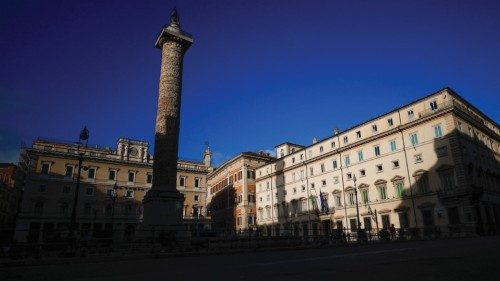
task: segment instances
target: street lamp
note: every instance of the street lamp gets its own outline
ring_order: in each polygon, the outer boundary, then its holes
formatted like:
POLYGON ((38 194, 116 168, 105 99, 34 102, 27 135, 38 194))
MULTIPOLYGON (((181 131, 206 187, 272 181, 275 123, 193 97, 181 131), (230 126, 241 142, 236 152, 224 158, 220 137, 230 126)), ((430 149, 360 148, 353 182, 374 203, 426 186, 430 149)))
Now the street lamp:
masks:
POLYGON ((73 207, 71 218, 70 229, 70 237, 74 237, 75 232, 76 228, 76 215, 78 199, 80 182, 81 173, 83 158, 85 151, 80 150, 81 146, 83 145, 82 141, 85 141, 85 146, 83 147, 87 148, 89 133, 89 132, 85 125, 84 127, 80 133, 77 150, 79 155, 78 160, 78 166, 77 179, 74 198, 73 207))
POLYGON ((116 200, 118 196, 117 191, 118 188, 116 181, 113 187, 113 193, 111 194, 112 198, 112 206, 111 223, 111 234, 113 237, 114 226, 114 222, 115 206, 116 200))
POLYGON ((356 183, 356 177, 354 174, 353 178, 354 184, 355 199, 356 204, 357 220, 357 225, 358 243, 360 240, 360 238, 364 239, 364 232, 361 228, 361 224, 359 212, 358 195, 356 183))

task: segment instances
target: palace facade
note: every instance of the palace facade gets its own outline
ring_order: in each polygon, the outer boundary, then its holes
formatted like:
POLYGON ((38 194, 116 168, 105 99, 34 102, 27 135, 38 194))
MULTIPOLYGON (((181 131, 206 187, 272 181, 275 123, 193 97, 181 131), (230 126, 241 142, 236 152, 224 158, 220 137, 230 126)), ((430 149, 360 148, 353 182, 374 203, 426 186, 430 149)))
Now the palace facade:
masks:
POLYGON ((334 135, 307 146, 302 146, 286 142, 276 147, 277 160, 256 169, 256 191, 257 225, 268 235, 323 235, 338 231, 356 232, 358 227, 374 232, 392 225, 403 230, 413 228, 431 232, 437 230, 445 232, 490 232, 500 227, 500 129, 498 124, 450 89, 445 88, 439 91, 343 131, 335 130, 334 135), (359 222, 356 208, 357 202, 359 207, 359 222))
POLYGON ((222 165, 207 175, 208 193, 208 210, 212 225, 212 229, 220 234, 227 234, 242 233, 252 231, 256 228, 256 207, 255 200, 256 196, 255 183, 255 171, 258 167, 274 161, 275 158, 265 153, 243 152, 222 164, 222 165))
MULTIPOLYGON (((25 175, 22 207, 18 218, 15 235, 16 241, 50 241, 62 236, 68 230, 75 196, 79 154, 83 152, 83 158, 76 214, 79 233, 83 236, 105 237, 113 230, 120 234, 121 238, 131 239, 143 218, 142 200, 152 184, 153 178, 152 164, 154 160, 148 152, 148 142, 119 138, 116 149, 96 146, 83 147, 79 144, 39 139, 33 142, 32 146, 21 151, 20 167, 25 175)), ((209 228, 209 219, 206 215, 206 176, 211 170, 211 151, 207 148, 204 153, 202 161, 177 160, 177 188, 184 196, 183 216, 184 222, 192 232, 209 228)))

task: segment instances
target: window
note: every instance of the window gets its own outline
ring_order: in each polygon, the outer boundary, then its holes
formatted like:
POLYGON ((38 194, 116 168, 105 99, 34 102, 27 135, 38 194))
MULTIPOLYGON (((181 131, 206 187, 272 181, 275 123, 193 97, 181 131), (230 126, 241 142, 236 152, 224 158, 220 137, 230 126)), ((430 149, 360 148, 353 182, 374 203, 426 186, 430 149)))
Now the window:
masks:
POLYGON ((89 167, 88 170, 88 178, 91 179, 95 179, 96 173, 96 168, 92 167, 89 167))
POLYGON ((183 187, 185 186, 186 177, 184 176, 180 176, 179 181, 179 185, 183 187))
POLYGON ((410 135, 410 141, 413 147, 414 146, 418 144, 418 138, 417 133, 413 133, 411 134, 410 135))
POLYGON ((68 208, 69 210, 68 203, 62 203, 60 206, 60 215, 65 216, 68 214, 68 208))
POLYGON ((134 182, 135 180, 135 175, 136 173, 132 171, 129 171, 128 176, 128 182, 134 182))
POLYGON ((343 140, 345 145, 346 144, 348 143, 348 136, 344 136, 343 140))
POLYGON ((302 180, 304 177, 304 172, 302 169, 300 172, 300 179, 302 180))
POLYGON ((266 201, 270 201, 270 196, 268 193, 266 196, 266 201))
POLYGON ((337 160, 334 160, 332 161, 333 165, 333 169, 337 169, 337 160))
POLYGON ((362 132, 358 131, 356 133, 357 138, 360 139, 361 137, 361 133, 362 132))
POLYGON ((297 190, 294 186, 293 190, 293 194, 296 194, 297 192, 297 190))
POLYGON ((441 125, 438 125, 434 126, 434 132, 435 138, 439 138, 442 137, 442 130, 441 125))
POLYGON ((449 224, 453 225, 460 224, 460 219, 459 212, 457 207, 449 207, 451 208, 447 208, 447 212, 448 216, 449 224))
POLYGON ((326 180, 322 180, 322 185, 323 187, 326 186, 326 180))
POLYGON ((454 176, 453 169, 449 169, 441 171, 438 172, 441 180, 442 188, 445 190, 450 190, 454 188, 455 186, 454 180, 454 176))
POLYGON ((91 215, 91 204, 89 203, 85 203, 84 206, 84 215, 88 216, 91 215))
POLYGON ((148 173, 146 177, 146 181, 149 185, 150 184, 152 183, 153 175, 150 173, 148 173))
POLYGON ((355 197, 355 193, 350 192, 349 194, 348 192, 348 197, 349 203, 350 205, 354 205, 356 203, 355 200, 356 200, 355 197))
POLYGON ((331 142, 331 147, 334 148, 336 147, 334 146, 336 146, 334 141, 331 142))
POLYGON ((380 156, 380 148, 378 145, 374 147, 374 150, 375 156, 380 156))
POLYGON ((323 146, 320 146, 319 151, 320 149, 320 153, 323 153, 323 146))
POLYGON ((86 190, 85 194, 88 196, 90 196, 94 195, 94 188, 92 187, 87 187, 86 190))
POLYGON ((311 189, 314 189, 315 187, 315 183, 311 183, 311 189))
POLYGON ((388 118, 387 121, 389 127, 392 127, 394 125, 393 120, 392 118, 388 118))
POLYGON ((349 220, 350 222, 351 232, 357 232, 357 228, 358 228, 357 224, 357 220, 354 218, 349 220))
POLYGON ((46 185, 39 185, 38 190, 38 192, 45 192, 46 190, 46 185))
POLYGON ((398 182, 395 187, 396 189, 396 196, 400 198, 402 198, 404 195, 404 187, 402 182, 398 182))
POLYGON ((379 173, 383 172, 383 168, 382 164, 378 164, 380 165, 376 165, 377 173, 379 173))
POLYGON ((41 172, 43 174, 49 174, 50 170, 51 163, 49 162, 44 162, 42 163, 41 172))
POLYGON ((382 225, 383 228, 388 229, 390 227, 391 223, 390 224, 390 219, 389 215, 381 215, 382 225))
POLYGON ((199 188, 201 186, 200 183, 201 179, 199 178, 195 178, 195 182, 194 183, 195 187, 199 188))
POLYGON ((365 217, 363 218, 364 226, 365 230, 371 231, 372 230, 371 217, 365 217))
POLYGON ((295 157, 292 157, 292 163, 295 163, 295 157))
POLYGON ((314 174, 314 172, 313 167, 310 167, 310 175, 313 176, 314 174))
POLYGON ((109 170, 108 177, 109 180, 116 180, 116 170, 109 170))
POLYGON ((378 187, 379 195, 379 196, 381 200, 385 200, 387 199, 386 186, 384 185, 378 187))
POLYGON ((36 202, 35 205, 34 210, 34 214, 37 215, 42 215, 43 213, 44 203, 42 202, 36 202))
POLYGON ((282 148, 280 151, 280 156, 281 158, 284 157, 284 151, 282 148))
POLYGON ((415 163, 419 163, 424 161, 423 160, 422 154, 416 154, 415 156, 414 154, 415 163))
POLYGON ((270 188, 270 183, 268 182, 266 182, 266 190, 269 190, 270 188))
POLYGON ((435 100, 431 102, 430 101, 430 105, 431 111, 436 111, 438 108, 437 102, 435 100))
POLYGON ((249 225, 253 225, 253 216, 248 216, 248 223, 249 225))
POLYGON ((457 123, 458 130, 461 131, 462 131, 462 124, 459 120, 457 123))
POLYGON ((292 172, 292 182, 295 181, 295 172, 292 172))
POLYGON ((312 150, 309 150, 308 153, 308 157, 311 158, 312 158, 312 150))
POLYGON ((108 189, 106 193, 107 197, 113 198, 114 197, 116 193, 114 189, 108 189))
POLYGON ((414 116, 414 114, 413 109, 411 109, 407 111, 408 120, 410 121, 413 120, 414 116))
POLYGON ((345 165, 348 166, 350 165, 350 156, 348 155, 346 155, 344 159, 345 161, 345 165))
POLYGON ((394 140, 392 140, 388 143, 390 143, 390 148, 392 153, 393 152, 397 150, 397 148, 396 141, 394 140))
POLYGON ((361 192, 363 204, 364 202, 365 204, 369 202, 369 196, 368 189, 363 189, 361 192))
POLYGON ((439 158, 447 156, 448 154, 447 146, 444 146, 436 148, 436 153, 439 158))
POLYGON ((375 124, 373 125, 372 126, 372 131, 373 133, 377 132, 378 129, 376 124, 375 124))
POLYGON ((134 190, 129 190, 131 189, 127 190, 126 191, 125 197, 128 198, 134 198, 134 190))
POLYGON ((305 184, 304 186, 303 184, 301 188, 302 192, 305 192, 306 190, 305 184))
POLYGON ((398 160, 394 160, 396 161, 392 161, 393 167, 393 169, 397 169, 401 166, 400 165, 398 160))
POLYGON ((339 178, 340 177, 336 176, 334 178, 334 184, 338 184, 339 182, 339 178))
POLYGON ((199 195, 194 195, 193 200, 197 202, 199 201, 199 195))
POLYGON ((336 195, 334 196, 336 204, 337 207, 341 207, 342 205, 341 201, 341 197, 340 195, 336 195))
POLYGON ((346 174, 347 180, 351 180, 352 178, 352 173, 348 173, 346 174))
POLYGON ((400 223, 400 227, 403 228, 409 228, 409 224, 408 213, 406 212, 399 212, 398 215, 400 223))
POLYGON ((359 161, 363 161, 364 157, 363 156, 363 151, 358 151, 358 159, 359 161))
POLYGON ((365 169, 361 169, 363 170, 360 170, 360 177, 365 177, 366 176, 366 172, 365 169))
POLYGON ((65 171, 65 177, 72 177, 73 175, 74 167, 70 165, 67 165, 65 171))
POLYGON ((61 192, 66 194, 70 192, 71 188, 70 186, 63 186, 62 190, 63 191, 61 192))
POLYGON ((423 173, 419 173, 415 175, 415 178, 418 192, 422 194, 428 193, 429 191, 429 182, 428 173, 424 172, 423 173))
POLYGON ((322 174, 323 173, 325 172, 325 168, 324 164, 321 164, 320 166, 322 174))

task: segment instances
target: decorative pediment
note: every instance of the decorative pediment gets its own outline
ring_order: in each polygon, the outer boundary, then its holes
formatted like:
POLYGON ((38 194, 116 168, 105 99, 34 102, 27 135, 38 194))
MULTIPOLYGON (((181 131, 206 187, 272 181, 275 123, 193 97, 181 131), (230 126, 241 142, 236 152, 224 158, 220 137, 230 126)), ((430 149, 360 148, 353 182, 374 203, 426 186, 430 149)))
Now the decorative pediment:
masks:
POLYGON ((392 210, 385 208, 378 211, 379 214, 384 214, 392 212, 392 210))
POLYGON ((392 179, 391 177, 391 182, 396 182, 403 181, 404 179, 404 177, 398 175, 394 176, 392 179))
POLYGON ((344 216, 342 215, 338 215, 340 216, 334 216, 334 219, 339 220, 344 219, 344 216))
POLYGON ((414 177, 419 176, 428 172, 429 171, 427 171, 420 169, 416 171, 415 171, 412 176, 414 177))
POLYGON ((407 212, 409 209, 409 207, 405 206, 401 206, 396 208, 395 207, 394 211, 399 213, 402 212, 407 212))
POLYGON ((338 189, 334 189, 336 190, 333 190, 332 194, 340 194, 342 191, 338 189))
POLYGON ((417 207, 420 209, 431 209, 435 207, 435 204, 430 202, 426 202, 421 204, 417 207))
POLYGON ((346 192, 354 191, 354 187, 350 186, 346 188, 345 189, 346 192))
POLYGON ((259 207, 258 210, 263 210, 263 208, 261 207, 259 207))
POLYGON ((270 209, 272 207, 270 205, 266 205, 265 207, 266 209, 270 209))
POLYGON ((440 166, 436 169, 437 172, 446 171, 454 168, 455 167, 450 165, 444 164, 440 166))
POLYGON ((379 185, 384 185, 388 182, 387 181, 382 179, 377 179, 379 180, 375 181, 374 185, 378 186, 379 185))
POLYGON ((46 197, 40 196, 35 196, 37 197, 32 197, 31 200, 33 202, 46 202, 48 199, 46 197))
POLYGON ((364 183, 360 184, 358 188, 361 189, 365 189, 369 187, 369 185, 364 183))

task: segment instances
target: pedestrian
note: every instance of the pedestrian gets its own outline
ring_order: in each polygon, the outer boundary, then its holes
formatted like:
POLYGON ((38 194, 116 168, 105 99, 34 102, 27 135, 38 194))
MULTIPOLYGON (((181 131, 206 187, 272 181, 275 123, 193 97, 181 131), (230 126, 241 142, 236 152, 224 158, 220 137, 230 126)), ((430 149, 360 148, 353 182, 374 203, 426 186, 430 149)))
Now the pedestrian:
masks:
POLYGON ((396 230, 393 223, 390 227, 389 230, 391 236, 391 240, 395 240, 396 234, 396 230))

